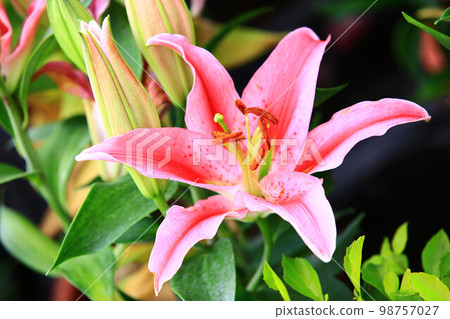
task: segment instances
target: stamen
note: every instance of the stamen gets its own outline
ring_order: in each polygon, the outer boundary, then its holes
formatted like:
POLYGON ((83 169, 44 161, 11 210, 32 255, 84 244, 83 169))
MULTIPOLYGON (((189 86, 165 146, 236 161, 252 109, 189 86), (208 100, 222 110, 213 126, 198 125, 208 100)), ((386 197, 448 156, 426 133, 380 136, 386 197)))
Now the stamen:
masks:
POLYGON ((233 140, 235 141, 239 141, 245 139, 242 132, 238 131, 230 133, 217 131, 214 131, 210 134, 215 138, 213 142, 214 145, 222 145, 228 143, 233 140))
POLYGON ((243 115, 246 115, 246 107, 244 103, 239 99, 236 99, 235 102, 235 106, 240 110, 243 115))
POLYGON ((254 158, 251 164, 250 165, 250 169, 252 170, 256 170, 259 166, 262 161, 263 161, 264 157, 266 154, 266 148, 264 144, 260 149, 258 153, 258 156, 254 158))
POLYGON ((229 133, 231 132, 228 127, 224 121, 224 116, 222 114, 218 113, 216 113, 214 118, 214 122, 218 123, 223 129, 225 132, 229 133))
POLYGON ((275 125, 278 124, 278 120, 277 119, 274 115, 267 111, 263 109, 256 107, 248 107, 250 108, 246 108, 246 113, 249 114, 253 114, 261 118, 270 122, 275 125))
POLYGON ((260 129, 262 135, 262 139, 266 140, 265 141, 265 147, 269 150, 271 149, 270 136, 269 138, 268 124, 264 119, 260 118, 258 122, 258 126, 260 129))

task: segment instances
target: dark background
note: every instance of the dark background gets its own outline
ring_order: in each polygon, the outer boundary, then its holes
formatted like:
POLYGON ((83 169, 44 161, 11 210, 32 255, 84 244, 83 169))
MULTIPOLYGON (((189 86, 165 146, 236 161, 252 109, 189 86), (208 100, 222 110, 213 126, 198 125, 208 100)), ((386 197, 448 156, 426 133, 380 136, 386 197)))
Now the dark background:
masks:
MULTIPOLYGON (((431 122, 409 124, 391 129, 385 136, 372 138, 360 143, 350 152, 341 166, 333 171, 335 190, 328 196, 335 211, 352 207, 358 212, 366 212, 360 232, 366 235, 363 260, 378 251, 384 236, 392 237, 397 227, 409 220, 409 239, 406 252, 410 259, 410 268, 416 271, 421 270, 420 253, 428 239, 441 228, 448 228, 450 205, 450 101, 448 89, 433 96, 420 94, 422 86, 438 77, 424 74, 417 56, 417 51, 410 51, 411 57, 417 59, 414 70, 405 68, 402 60, 395 55, 400 41, 395 36, 397 28, 407 29, 412 41, 417 41, 418 31, 403 19, 401 11, 414 15, 415 10, 424 5, 438 3, 440 1, 395 1, 396 5, 386 7, 392 0, 379 0, 324 56, 318 82, 318 87, 330 87, 348 83, 347 88, 323 104, 319 110, 326 122, 334 112, 363 100, 377 100, 385 97, 402 98, 414 101, 425 107, 432 117, 431 122)), ((351 12, 342 9, 328 15, 319 6, 345 1, 240 0, 214 1, 210 0, 207 4, 205 15, 217 21, 226 22, 244 12, 269 5, 274 9, 270 12, 251 21, 248 25, 275 31, 288 31, 303 26, 311 27, 323 40, 331 33, 331 45, 345 30, 372 3, 361 0, 362 7, 351 12)), ((51 280, 32 272, 9 256, 0 245, 0 300, 48 300, 51 280)), ((33 221, 38 222, 46 205, 25 181, 14 181, 3 187, 6 204, 23 213, 33 221)), ((23 167, 23 162, 11 147, 8 136, 1 130, 0 135, 0 161, 23 167)), ((231 73, 240 93, 252 75, 266 58, 264 57, 231 73)), ((345 225, 345 220, 337 224, 339 228, 345 225)), ((413 42, 412 47, 417 49, 413 42)))

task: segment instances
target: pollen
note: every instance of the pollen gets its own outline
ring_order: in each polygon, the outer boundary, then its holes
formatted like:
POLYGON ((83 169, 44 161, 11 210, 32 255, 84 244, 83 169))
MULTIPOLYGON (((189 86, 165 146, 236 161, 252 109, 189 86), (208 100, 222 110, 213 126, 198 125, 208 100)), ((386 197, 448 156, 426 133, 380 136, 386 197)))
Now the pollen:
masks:
POLYGON ((214 138, 213 144, 218 145, 222 145, 230 142, 231 141, 238 141, 246 139, 241 131, 232 132, 230 133, 218 131, 214 131, 211 133, 214 138))

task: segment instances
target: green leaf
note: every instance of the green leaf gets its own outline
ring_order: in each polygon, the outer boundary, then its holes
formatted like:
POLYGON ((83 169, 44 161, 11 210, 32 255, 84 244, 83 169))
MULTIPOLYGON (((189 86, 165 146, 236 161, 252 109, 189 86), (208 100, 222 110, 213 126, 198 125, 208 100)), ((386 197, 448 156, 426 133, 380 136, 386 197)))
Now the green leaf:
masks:
POLYGON ((231 242, 227 239, 221 239, 207 252, 184 261, 182 266, 170 282, 172 290, 182 299, 188 301, 232 301, 235 299, 236 283, 236 275, 235 260, 231 242))
POLYGON ((59 123, 55 128, 50 137, 39 151, 42 162, 42 168, 59 200, 62 203, 66 203, 66 189, 67 183, 75 163, 75 156, 81 152, 86 147, 90 141, 90 136, 86 124, 86 120, 84 116, 79 116, 71 118, 59 123))
POLYGON ((347 248, 345 257, 344 258, 344 268, 347 275, 351 281, 356 290, 358 294, 357 296, 361 296, 361 290, 360 281, 361 273, 362 251, 365 236, 361 236, 355 241, 347 248))
POLYGON ((346 87, 349 85, 346 82, 345 84, 338 86, 330 88, 316 88, 316 93, 314 103, 314 107, 317 107, 323 103, 327 100, 341 91, 346 87))
POLYGON ((388 264, 390 269, 395 271, 396 274, 399 275, 403 274, 406 269, 407 269, 408 265, 408 259, 406 255, 402 254, 395 254, 392 250, 391 245, 388 238, 386 236, 383 241, 380 254, 385 260, 388 264))
POLYGON ((23 73, 19 87, 19 99, 24 117, 23 124, 24 128, 28 123, 28 95, 32 78, 35 72, 43 65, 43 61, 52 53, 53 53, 57 43, 53 35, 49 35, 48 37, 44 38, 34 50, 28 59, 23 69, 23 73))
POLYGON ((301 294, 306 296, 314 300, 323 301, 324 299, 320 282, 318 274, 310 264, 305 258, 291 258, 283 256, 282 264, 284 271, 283 278, 287 284, 289 284, 293 289, 297 291, 301 294))
POLYGON ((0 163, 0 185, 14 180, 28 177, 36 174, 36 172, 25 172, 15 167, 4 163, 0 163))
POLYGON ((405 249, 408 237, 408 223, 406 222, 400 226, 397 230, 392 240, 392 246, 394 253, 399 254, 401 254, 404 250, 405 249))
POLYGON ((437 19, 434 23, 436 26, 439 22, 443 21, 447 21, 450 20, 450 7, 446 9, 438 20, 437 19))
POLYGON ((139 79, 141 78, 143 70, 143 60, 139 48, 131 30, 130 24, 128 23, 126 11, 121 5, 113 2, 109 8, 113 37, 120 52, 127 63, 139 79))
POLYGON ((88 8, 92 2, 92 0, 80 0, 81 4, 86 8, 88 8))
POLYGON ((445 277, 450 277, 450 252, 449 252, 445 254, 444 254, 440 260, 439 263, 439 275, 441 279, 445 277))
POLYGON ((450 243, 449 239, 447 235, 443 229, 442 229, 432 237, 427 243, 422 253, 422 265, 425 272, 431 274, 439 276, 439 262, 443 256, 450 251, 450 243))
POLYGON ((86 72, 86 68, 83 56, 81 38, 79 34, 80 28, 80 20, 88 22, 94 19, 78 0, 47 0, 47 9, 48 17, 57 41, 63 51, 67 56, 78 68, 84 72, 86 72))
POLYGON ((10 136, 14 136, 13 131, 10 120, 9 119, 8 113, 4 104, 3 99, 0 99, 0 125, 10 136))
MULTIPOLYGON (((151 200, 146 198, 142 195, 129 175, 127 175, 116 181, 111 183, 98 183, 93 186, 74 219, 65 237, 53 266, 54 268, 72 258, 83 255, 91 254, 111 244, 117 240, 132 226, 153 212, 157 210, 156 204, 151 200)), ((170 199, 176 191, 177 183, 171 181, 165 195, 166 199, 170 199)), ((146 236, 147 227, 138 236, 135 240, 141 235, 146 236)), ((155 227, 152 222, 150 228, 155 227)))
POLYGON ((150 217, 145 217, 132 226, 128 229, 118 239, 114 240, 114 243, 119 244, 131 244, 137 242, 147 241, 151 241, 155 239, 157 230, 161 221, 150 217))
MULTIPOLYGON (((58 245, 46 236, 35 226, 31 222, 21 215, 6 207, 0 207, 0 238, 2 243, 9 253, 26 265, 32 269, 40 273, 45 274, 51 266, 58 250, 58 245)), ((105 249, 97 254, 84 257, 77 258, 71 261, 52 272, 51 276, 63 275, 70 282, 80 290, 84 292, 91 300, 112 300, 114 291, 113 270, 111 266, 114 262, 112 251, 109 249, 105 249)))
POLYGON ((245 13, 233 19, 227 23, 204 45, 205 49, 211 52, 213 52, 223 39, 232 31, 239 26, 251 20, 256 17, 269 12, 272 11, 272 7, 262 7, 245 13))
POLYGON ((390 270, 390 268, 385 258, 379 255, 373 256, 364 263, 362 269, 362 277, 364 281, 373 286, 385 295, 383 281, 385 277, 390 270))
POLYGON ((392 294, 396 293, 398 291, 399 287, 399 279, 395 272, 393 271, 389 271, 385 276, 383 280, 383 285, 385 293, 392 299, 395 299, 392 294))
POLYGON ((448 50, 450 50, 450 37, 444 34, 425 25, 406 14, 406 13, 402 12, 403 15, 408 22, 413 25, 421 29, 426 32, 432 36, 448 50))
POLYGON ((279 291, 284 301, 290 301, 290 297, 284 284, 278 276, 266 261, 264 266, 263 273, 263 278, 266 283, 268 287, 276 291, 279 291))
POLYGON ((436 276, 420 272, 420 273, 410 273, 410 279, 422 298, 426 301, 450 301, 450 292, 448 287, 441 281, 436 276))

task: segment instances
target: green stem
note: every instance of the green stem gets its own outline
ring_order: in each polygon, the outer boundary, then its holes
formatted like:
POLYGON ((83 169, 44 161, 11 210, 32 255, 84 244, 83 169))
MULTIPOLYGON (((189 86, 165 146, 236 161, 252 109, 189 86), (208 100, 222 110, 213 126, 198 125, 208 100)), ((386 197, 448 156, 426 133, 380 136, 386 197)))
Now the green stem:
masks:
POLYGON ((260 219, 256 221, 256 222, 260 230, 263 237, 264 243, 264 249, 260 264, 259 265, 253 276, 249 282, 246 288, 247 291, 254 291, 257 287, 262 277, 263 272, 265 263, 267 261, 271 258, 272 253, 273 249, 272 234, 270 227, 270 225, 266 219, 260 219))
POLYGON ((19 107, 10 96, 7 91, 3 80, 0 80, 0 94, 3 99, 5 108, 7 112, 14 134, 13 139, 17 149, 20 154, 25 160, 27 168, 27 171, 35 171, 39 173, 32 179, 30 181, 44 198, 48 204, 58 217, 64 230, 67 230, 71 221, 70 215, 68 213, 63 207, 48 181, 43 174, 39 158, 26 131, 22 124, 22 115, 19 107))
POLYGON ((166 216, 166 213, 169 208, 167 201, 165 199, 163 194, 156 195, 153 199, 158 208, 164 217, 166 216))

